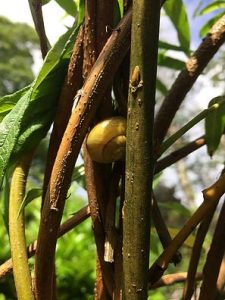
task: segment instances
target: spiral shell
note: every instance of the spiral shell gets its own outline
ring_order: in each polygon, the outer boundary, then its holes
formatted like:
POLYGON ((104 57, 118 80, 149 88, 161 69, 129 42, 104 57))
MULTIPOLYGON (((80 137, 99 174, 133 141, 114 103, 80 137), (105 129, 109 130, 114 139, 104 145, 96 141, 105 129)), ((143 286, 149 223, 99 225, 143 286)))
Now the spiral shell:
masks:
POLYGON ((112 117, 101 122, 96 125, 90 132, 87 138, 87 149, 92 159, 97 162, 104 163, 110 163, 118 160, 122 160, 125 158, 126 138, 126 120, 122 117, 112 117))

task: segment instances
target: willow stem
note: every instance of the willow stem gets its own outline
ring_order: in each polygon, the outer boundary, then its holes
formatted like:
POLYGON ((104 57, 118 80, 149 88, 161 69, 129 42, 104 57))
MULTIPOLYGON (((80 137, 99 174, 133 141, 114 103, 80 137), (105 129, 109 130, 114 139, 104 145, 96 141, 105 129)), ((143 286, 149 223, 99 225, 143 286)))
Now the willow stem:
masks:
POLYGON ((13 272, 17 294, 18 299, 25 300, 30 300, 34 299, 32 288, 32 284, 30 272, 28 262, 27 250, 26 246, 25 229, 24 214, 22 211, 18 217, 19 210, 25 194, 26 181, 32 156, 33 155, 29 155, 29 157, 25 156, 22 159, 17 165, 13 173, 11 184, 9 206, 9 232, 11 249, 11 253, 13 264, 13 272))

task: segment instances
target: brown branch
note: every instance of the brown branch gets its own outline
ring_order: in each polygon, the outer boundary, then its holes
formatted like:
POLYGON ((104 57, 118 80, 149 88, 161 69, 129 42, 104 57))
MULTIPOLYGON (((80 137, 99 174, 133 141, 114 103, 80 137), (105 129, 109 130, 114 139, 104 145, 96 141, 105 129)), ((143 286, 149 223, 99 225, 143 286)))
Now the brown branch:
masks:
POLYGON ((151 267, 149 271, 149 280, 150 284, 154 284, 162 275, 167 268, 170 260, 175 253, 180 247, 198 224, 214 210, 214 208, 218 203, 220 198, 225 192, 225 174, 222 174, 218 180, 210 187, 204 190, 203 193, 204 201, 175 237, 169 245, 154 263, 151 267))
MULTIPOLYGON (((109 299, 108 293, 112 298, 113 288, 113 271, 112 266, 104 261, 104 243, 105 237, 104 230, 103 217, 105 214, 108 196, 107 182, 110 175, 111 169, 110 165, 101 165, 92 161, 84 144, 84 160, 86 185, 91 213, 93 228, 97 251, 96 274, 95 299, 109 299)), ((84 52, 83 75, 85 79, 88 76, 95 62, 98 55, 106 41, 108 36, 106 29, 107 24, 113 25, 110 22, 110 15, 113 11, 113 1, 86 1, 85 16, 85 29, 84 52)), ((110 93, 107 98, 105 94, 100 107, 102 112, 93 120, 93 123, 105 116, 110 111, 109 107, 112 107, 111 98, 110 93)))
POLYGON ((191 142, 179 149, 173 152, 164 158, 157 161, 155 169, 155 174, 159 173, 160 172, 178 161, 179 160, 185 157, 196 150, 205 145, 205 138, 206 137, 202 136, 191 142))
POLYGON ((187 279, 184 286, 183 298, 181 299, 185 300, 189 300, 191 299, 194 292, 195 286, 195 277, 197 270, 198 265, 201 254, 202 246, 204 241, 212 219, 216 208, 216 204, 213 210, 212 208, 212 212, 202 221, 200 225, 197 233, 192 251, 191 259, 190 259, 188 272, 187 279))
POLYGON ((101 205, 105 199, 104 194, 105 196, 105 185, 102 185, 102 171, 100 166, 96 163, 91 160, 88 154, 86 149, 85 148, 85 153, 87 153, 85 156, 85 170, 89 170, 85 172, 86 188, 87 189, 92 221, 94 234, 97 250, 97 266, 96 291, 95 298, 100 300, 99 296, 105 293, 104 283, 106 284, 107 289, 112 296, 113 290, 113 275, 112 277, 113 272, 112 265, 105 262, 104 259, 104 243, 105 239, 104 224, 104 220, 106 205, 101 205), (100 279, 100 272, 103 278, 103 283, 100 279))
POLYGON ((225 217, 224 219, 225 211, 225 201, 224 201, 218 220, 215 231, 212 241, 210 249, 208 253, 205 265, 203 271, 203 281, 199 298, 199 300, 209 300, 214 299, 217 290, 217 286, 216 285, 220 267, 223 257, 225 249, 225 241, 224 237, 225 225, 225 217))
POLYGON ((73 49, 69 64, 67 73, 61 92, 59 99, 58 106, 53 126, 53 129, 50 138, 44 179, 43 190, 43 199, 44 199, 49 181, 51 174, 52 169, 59 146, 64 132, 71 114, 73 104, 76 93, 80 88, 82 84, 82 73, 83 51, 83 42, 84 30, 83 26, 81 26, 73 49))
MULTIPOLYGON (((180 272, 182 273, 178 273, 165 275, 149 288, 152 290, 152 289, 156 289, 162 287, 168 286, 179 283, 183 283, 187 278, 187 273, 185 272, 180 272)), ((202 273, 197 273, 195 277, 194 276, 194 281, 201 281, 203 277, 202 273)))
POLYGON ((41 0, 28 0, 29 2, 30 9, 34 23, 39 39, 42 56, 44 59, 50 47, 50 45, 49 43, 46 35, 44 23, 42 11, 42 4, 41 0))
POLYGON ((218 292, 222 295, 225 296, 225 254, 221 263, 220 269, 217 281, 217 288, 218 292))
POLYGON ((96 2, 95 0, 91 1, 87 0, 85 2, 85 10, 84 31, 85 31, 84 38, 84 50, 83 54, 84 56, 83 71, 83 75, 85 79, 87 78, 95 62, 97 57, 96 48, 96 2))
POLYGON ((168 94, 165 98, 161 107, 160 108, 155 121, 155 132, 156 154, 158 154, 159 149, 162 142, 175 115, 186 95, 189 91, 197 79, 219 48, 224 43, 225 39, 225 15, 219 19, 211 29, 196 51, 190 58, 187 62, 185 68, 181 72, 172 86, 168 94))
POLYGON ((79 102, 72 114, 58 150, 50 181, 44 203, 39 231, 35 266, 36 274, 35 278, 36 282, 37 296, 38 299, 51 299, 51 292, 49 288, 51 284, 51 278, 54 265, 54 256, 58 231, 64 207, 67 192, 70 184, 73 168, 77 158, 83 141, 89 126, 105 92, 110 83, 112 78, 121 62, 129 47, 131 19, 131 12, 130 10, 121 21, 108 40, 93 68, 87 80, 84 85, 82 94, 79 102))
MULTIPOLYGON (((58 237, 59 238, 77 226, 85 220, 90 216, 90 211, 89 206, 85 206, 78 211, 70 218, 61 225, 59 230, 58 237)), ((12 259, 10 258, 0 266, 0 279, 4 277, 9 273, 11 272, 13 268, 12 259)), ((27 249, 28 257, 29 258, 35 255, 36 251, 37 243, 37 241, 35 241, 29 245, 27 249)))

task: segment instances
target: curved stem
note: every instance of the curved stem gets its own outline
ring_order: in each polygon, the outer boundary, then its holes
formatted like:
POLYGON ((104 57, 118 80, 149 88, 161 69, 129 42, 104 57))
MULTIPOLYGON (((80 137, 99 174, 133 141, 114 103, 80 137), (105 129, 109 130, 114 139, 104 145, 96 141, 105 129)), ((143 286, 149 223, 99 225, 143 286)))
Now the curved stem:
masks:
POLYGON ((10 194, 9 209, 9 234, 10 238, 11 252, 13 264, 13 271, 15 283, 17 294, 18 299, 25 300, 30 300, 34 299, 32 289, 32 285, 30 272, 28 264, 28 259, 27 254, 25 234, 24 225, 24 214, 22 213, 18 216, 19 210, 24 197, 25 192, 26 180, 32 156, 33 155, 29 155, 29 157, 26 156, 22 158, 21 162, 18 163, 13 173, 11 184, 10 194))

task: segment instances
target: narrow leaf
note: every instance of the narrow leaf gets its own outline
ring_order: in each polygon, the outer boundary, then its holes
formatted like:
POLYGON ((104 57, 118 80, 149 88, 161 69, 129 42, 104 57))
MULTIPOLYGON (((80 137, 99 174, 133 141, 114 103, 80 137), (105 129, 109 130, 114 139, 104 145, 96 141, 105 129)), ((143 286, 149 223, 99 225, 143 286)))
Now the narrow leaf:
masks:
POLYGON ((208 154, 212 157, 218 147, 223 133, 225 128, 225 96, 220 96, 213 99, 209 102, 209 108, 211 107, 215 107, 215 108, 211 113, 206 116, 205 123, 205 130, 206 142, 208 154))
POLYGON ((165 96, 167 94, 168 90, 164 83, 158 78, 157 77, 156 84, 157 90, 158 90, 165 96))
POLYGON ((174 45, 163 41, 159 41, 159 48, 167 50, 171 50, 176 51, 184 52, 187 50, 183 48, 184 47, 174 45))
POLYGON ((216 23, 218 19, 222 17, 224 14, 224 12, 221 13, 215 16, 206 22, 203 27, 202 27, 200 31, 200 35, 201 37, 205 37, 208 33, 211 27, 216 23))
POLYGON ((221 9, 225 8, 225 1, 216 1, 212 3, 211 3, 204 8, 199 12, 199 15, 201 15, 209 13, 215 10, 221 9))
POLYGON ((28 191, 28 192, 24 198, 22 202, 18 212, 18 216, 16 217, 20 217, 19 216, 24 209, 25 207, 26 206, 35 199, 41 196, 42 194, 42 189, 36 188, 37 189, 32 189, 28 191))
POLYGON ((170 0, 165 2, 164 7, 166 14, 168 15, 172 22, 177 32, 179 42, 180 42, 181 47, 183 47, 187 53, 189 52, 190 44, 190 31, 188 19, 185 6, 184 5, 182 0, 170 0))
POLYGON ((159 53, 158 56, 158 65, 169 68, 177 70, 180 70, 184 68, 185 64, 185 62, 175 58, 167 56, 163 53, 159 53))

